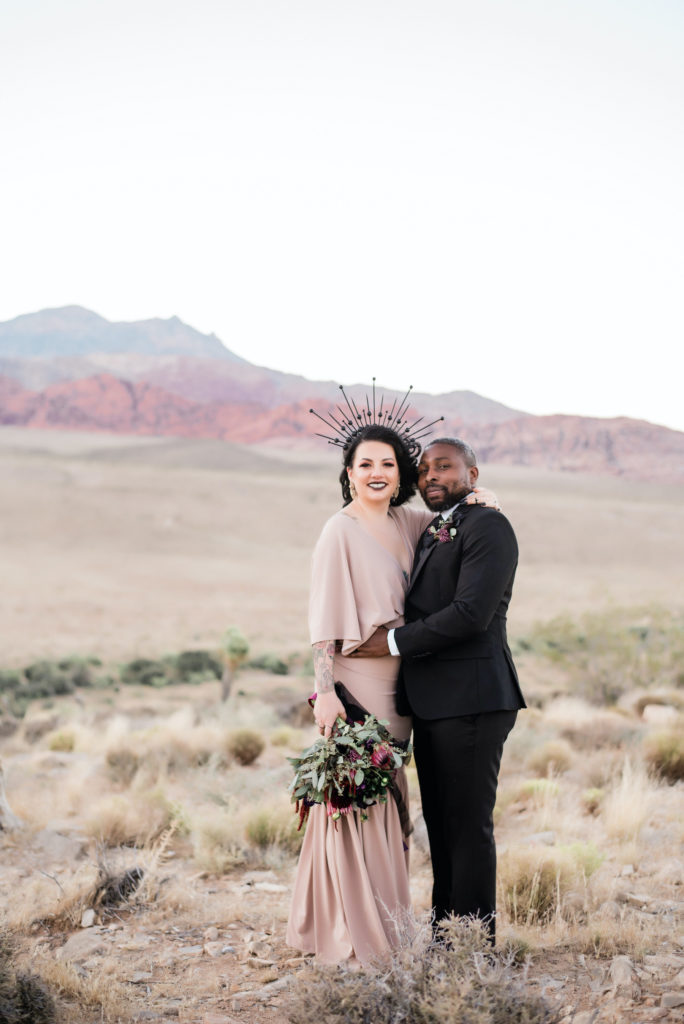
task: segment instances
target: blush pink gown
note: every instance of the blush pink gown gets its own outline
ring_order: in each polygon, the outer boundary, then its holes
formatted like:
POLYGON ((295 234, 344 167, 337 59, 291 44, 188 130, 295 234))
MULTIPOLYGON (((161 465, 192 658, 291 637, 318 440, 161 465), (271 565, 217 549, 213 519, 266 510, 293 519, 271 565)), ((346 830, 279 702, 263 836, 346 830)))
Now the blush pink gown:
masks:
MULTIPOLYGON (((368 808, 368 820, 362 823, 357 811, 341 817, 335 825, 321 804, 311 809, 297 870, 286 938, 288 944, 332 964, 353 958, 363 963, 382 954, 397 943, 397 925, 410 906, 408 854, 395 802, 390 795, 386 804, 378 804, 368 808)), ((397 739, 408 739, 412 721, 396 714, 394 698, 400 658, 392 657, 359 659, 347 657, 381 625, 391 628, 401 625, 408 580, 399 562, 365 530, 360 521, 341 510, 326 523, 314 551, 309 617, 312 643, 333 639, 342 640, 342 651, 334 657, 334 675, 366 710, 389 722, 389 730, 397 739)), ((407 564, 411 564, 416 543, 433 516, 427 511, 402 506, 389 509, 407 549, 407 564)), ((408 802, 405 774, 402 768, 397 778, 404 800, 408 802)))

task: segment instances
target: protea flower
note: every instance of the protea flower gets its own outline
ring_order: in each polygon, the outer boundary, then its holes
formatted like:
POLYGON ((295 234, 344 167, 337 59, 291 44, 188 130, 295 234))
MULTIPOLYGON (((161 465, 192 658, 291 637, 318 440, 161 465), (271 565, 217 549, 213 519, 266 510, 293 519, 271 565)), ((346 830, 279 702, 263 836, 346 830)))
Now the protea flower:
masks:
POLYGON ((380 768, 384 768, 390 764, 393 758, 393 756, 391 748, 385 744, 378 744, 375 748, 371 756, 371 761, 373 765, 380 768))

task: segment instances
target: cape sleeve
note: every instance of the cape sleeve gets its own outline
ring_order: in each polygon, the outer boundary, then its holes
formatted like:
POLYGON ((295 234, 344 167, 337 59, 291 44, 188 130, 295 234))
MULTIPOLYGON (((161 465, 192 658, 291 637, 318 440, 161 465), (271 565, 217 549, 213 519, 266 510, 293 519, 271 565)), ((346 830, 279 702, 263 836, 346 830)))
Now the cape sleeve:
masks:
POLYGON ((325 525, 313 552, 309 609, 309 625, 312 644, 329 640, 344 641, 343 649, 346 654, 359 645, 362 639, 362 630, 359 619, 349 556, 349 542, 342 523, 333 517, 325 525))
POLYGON ((390 559, 383 550, 343 513, 339 513, 326 523, 313 553, 309 614, 311 644, 332 640, 340 641, 342 655, 347 655, 363 643, 381 625, 391 628, 403 624, 404 582, 399 564, 390 559))
POLYGON ((425 508, 404 505, 399 507, 396 511, 403 514, 403 518, 407 535, 410 539, 414 551, 423 533, 435 517, 435 513, 425 508))

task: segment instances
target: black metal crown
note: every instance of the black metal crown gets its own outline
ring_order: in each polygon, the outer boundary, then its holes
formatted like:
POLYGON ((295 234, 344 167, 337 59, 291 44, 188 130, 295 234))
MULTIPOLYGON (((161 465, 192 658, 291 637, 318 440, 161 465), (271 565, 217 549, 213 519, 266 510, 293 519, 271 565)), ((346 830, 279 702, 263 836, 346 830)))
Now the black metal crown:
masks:
POLYGON ((415 430, 426 417, 422 416, 412 423, 407 423, 407 416, 409 409, 408 399, 413 388, 412 384, 397 408, 397 397, 390 406, 383 408, 385 400, 384 393, 381 397, 379 406, 376 410, 376 396, 375 377, 372 377, 372 399, 367 395, 359 410, 353 398, 346 394, 343 385, 339 385, 347 408, 336 406, 339 417, 330 412, 328 420, 313 409, 309 410, 330 429, 335 436, 319 433, 315 434, 344 449, 350 445, 360 430, 370 425, 379 425, 391 429, 407 447, 411 456, 415 457, 421 449, 420 439, 424 437, 436 423, 444 420, 443 415, 415 430))

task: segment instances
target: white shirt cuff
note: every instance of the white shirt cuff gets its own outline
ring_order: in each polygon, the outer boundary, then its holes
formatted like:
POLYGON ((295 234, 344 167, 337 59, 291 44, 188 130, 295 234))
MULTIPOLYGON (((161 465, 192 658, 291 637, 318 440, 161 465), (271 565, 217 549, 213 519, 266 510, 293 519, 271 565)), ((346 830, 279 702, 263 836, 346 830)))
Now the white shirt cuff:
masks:
POLYGON ((400 656, 400 653, 394 638, 395 629, 389 629, 387 635, 387 641, 388 645, 391 655, 396 656, 400 656))

